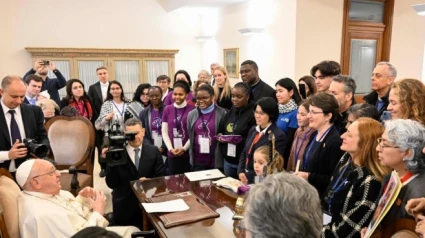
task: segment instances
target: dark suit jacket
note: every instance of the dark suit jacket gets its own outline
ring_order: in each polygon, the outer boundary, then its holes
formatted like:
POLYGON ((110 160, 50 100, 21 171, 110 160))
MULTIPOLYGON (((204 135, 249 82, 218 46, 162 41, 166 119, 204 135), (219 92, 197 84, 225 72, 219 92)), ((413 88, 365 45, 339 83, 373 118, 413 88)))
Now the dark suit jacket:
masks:
POLYGON ((287 138, 284 132, 273 122, 266 131, 266 132, 252 148, 250 155, 248 153, 252 143, 257 133, 256 126, 252 127, 249 132, 246 141, 245 146, 239 159, 238 171, 237 172, 238 174, 245 173, 249 183, 253 183, 256 175, 253 166, 254 162, 253 161, 253 155, 256 149, 264 145, 270 145, 268 139, 271 132, 275 135, 275 148, 281 156, 283 156, 287 142, 287 138), (246 168, 246 160, 248 156, 248 165, 246 168))
POLYGON ((266 83, 260 79, 260 80, 257 85, 252 88, 252 92, 254 101, 257 101, 262 98, 266 97, 270 97, 276 100, 277 101, 276 97, 276 93, 274 89, 266 83))
POLYGON ((142 224, 142 214, 139 206, 139 202, 132 190, 130 186, 130 181, 137 180, 142 177, 151 178, 165 176, 165 168, 162 157, 159 153, 158 149, 155 146, 143 143, 140 158, 139 168, 137 170, 135 165, 127 154, 128 163, 123 165, 113 166, 114 167, 107 166, 106 171, 106 184, 113 190, 112 195, 113 210, 114 220, 116 225, 132 225, 141 228, 142 224))
MULTIPOLYGON (((364 96, 363 99, 364 99, 366 103, 373 105, 376 107, 378 102, 378 94, 374 91, 373 91, 369 94, 364 96)), ((379 111, 379 118, 381 118, 383 111, 387 110, 387 107, 389 103, 389 91, 385 96, 380 99, 383 101, 383 105, 379 111)))
POLYGON ((99 116, 102 104, 103 104, 103 101, 101 87, 100 82, 97 82, 89 87, 88 94, 89 98, 90 98, 93 111, 93 122, 95 122, 99 116))
MULTIPOLYGON (((55 101, 58 105, 60 101, 59 92, 60 89, 66 86, 66 82, 67 82, 65 78, 60 72, 57 68, 52 72, 55 74, 57 78, 48 78, 48 77, 44 80, 42 84, 41 91, 47 90, 49 94, 51 99, 55 101)), ((37 72, 32 69, 31 69, 23 76, 24 81, 26 77, 31 74, 35 74, 37 72)))
MULTIPOLYGON (((43 113, 40 107, 35 106, 22 103, 20 106, 22 117, 26 138, 31 139, 36 139, 38 143, 43 144, 49 147, 49 142, 46 131, 44 127, 44 118, 43 113)), ((9 129, 7 125, 2 106, 0 106, 0 128, 1 132, 0 137, 0 151, 9 151, 11 147, 11 143, 10 138, 9 129)), ((0 163, 1 168, 9 169, 10 160, 0 163)), ((15 162, 16 167, 17 167, 26 160, 24 159, 16 159, 15 162)))
MULTIPOLYGON (((342 141, 338 130, 334 125, 329 132, 318 145, 315 150, 312 150, 310 155, 308 159, 308 166, 305 171, 310 173, 308 178, 308 182, 312 185, 318 190, 321 199, 323 195, 327 188, 335 168, 342 156, 344 152, 340 148, 342 141)), ((316 139, 317 131, 312 134, 312 135, 308 144, 305 151, 307 151, 312 141, 316 139)))

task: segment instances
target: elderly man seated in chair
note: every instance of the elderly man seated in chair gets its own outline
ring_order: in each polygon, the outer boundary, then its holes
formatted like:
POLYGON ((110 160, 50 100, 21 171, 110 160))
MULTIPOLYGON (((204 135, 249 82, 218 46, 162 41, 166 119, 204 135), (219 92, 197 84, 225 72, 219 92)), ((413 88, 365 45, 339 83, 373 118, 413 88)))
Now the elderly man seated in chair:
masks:
POLYGON ((107 229, 115 232, 124 237, 131 237, 131 233, 139 231, 136 227, 108 227, 108 221, 103 217, 106 198, 102 191, 98 191, 92 188, 87 187, 80 191, 76 198, 69 192, 62 190, 59 178, 60 174, 56 169, 53 164, 46 160, 38 159, 32 159, 26 161, 19 166, 16 173, 16 179, 18 183, 23 189, 18 198, 19 220, 19 226, 21 238, 34 237, 46 238, 51 237, 57 238, 64 237, 71 237, 80 230, 92 226, 107 227, 107 229))

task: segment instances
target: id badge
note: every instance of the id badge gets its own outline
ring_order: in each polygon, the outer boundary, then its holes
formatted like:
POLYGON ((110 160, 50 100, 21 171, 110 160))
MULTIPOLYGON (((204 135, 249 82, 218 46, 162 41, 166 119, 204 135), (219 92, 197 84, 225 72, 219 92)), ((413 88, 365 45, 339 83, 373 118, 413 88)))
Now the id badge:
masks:
POLYGON ((182 138, 174 138, 173 141, 174 149, 182 148, 183 147, 182 138))
POLYGON ((210 152, 210 141, 208 137, 205 137, 199 136, 199 142, 198 140, 200 147, 200 153, 203 154, 209 154, 210 152))
POLYGON ((227 156, 236 157, 236 145, 234 144, 228 143, 227 154, 227 156))
POLYGON ((152 137, 154 141, 154 145, 159 148, 162 146, 162 136, 160 135, 156 132, 152 132, 152 137))
POLYGON ((181 137, 181 136, 178 131, 177 128, 173 128, 173 137, 181 137))
POLYGON ((324 212, 323 215, 323 225, 326 225, 330 223, 332 219, 332 218, 333 217, 328 214, 324 212))

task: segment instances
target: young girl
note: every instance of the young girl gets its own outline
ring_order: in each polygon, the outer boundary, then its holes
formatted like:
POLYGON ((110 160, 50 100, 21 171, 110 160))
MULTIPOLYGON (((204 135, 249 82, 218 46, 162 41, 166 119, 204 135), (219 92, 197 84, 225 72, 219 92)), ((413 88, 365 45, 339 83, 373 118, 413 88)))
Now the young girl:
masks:
POLYGON ((254 160, 254 170, 256 174, 256 176, 260 178, 259 182, 267 175, 272 174, 283 171, 283 167, 284 161, 282 156, 275 150, 274 151, 272 160, 270 161, 271 148, 267 145, 264 145, 255 150, 253 158, 254 160), (265 165, 266 167, 266 174, 264 174, 265 170, 265 165))

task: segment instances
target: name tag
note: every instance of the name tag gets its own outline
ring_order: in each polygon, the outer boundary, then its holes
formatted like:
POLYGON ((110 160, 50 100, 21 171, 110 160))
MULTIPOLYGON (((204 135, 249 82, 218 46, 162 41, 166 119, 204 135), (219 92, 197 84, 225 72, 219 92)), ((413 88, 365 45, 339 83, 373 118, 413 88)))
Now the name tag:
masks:
POLYGON ((323 225, 326 225, 330 223, 332 219, 332 217, 326 213, 323 213, 323 225))
POLYGON ((209 154, 210 152, 210 141, 208 137, 205 137, 199 136, 198 143, 199 141, 200 149, 200 153, 203 154, 209 154))
POLYGON ((174 138, 173 141, 174 149, 182 148, 183 147, 182 138, 174 138))
POLYGON ((229 143, 228 142, 227 155, 227 156, 236 157, 236 145, 229 143))
POLYGON ((154 141, 154 145, 159 148, 162 146, 162 136, 160 135, 156 132, 152 132, 152 137, 154 141))

